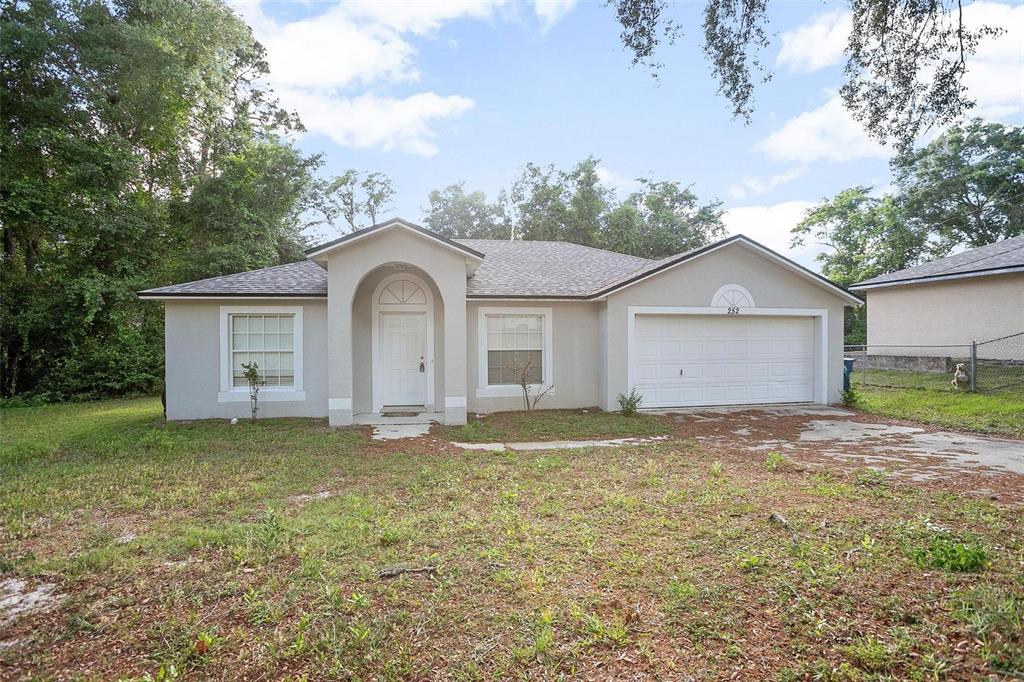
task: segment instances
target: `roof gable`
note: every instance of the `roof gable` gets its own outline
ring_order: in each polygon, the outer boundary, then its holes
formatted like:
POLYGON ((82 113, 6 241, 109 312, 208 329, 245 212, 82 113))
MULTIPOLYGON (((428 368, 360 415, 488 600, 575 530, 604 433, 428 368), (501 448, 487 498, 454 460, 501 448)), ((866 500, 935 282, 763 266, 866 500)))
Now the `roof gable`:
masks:
POLYGON ((709 245, 653 262, 648 266, 617 281, 611 282, 602 289, 592 294, 593 298, 602 298, 645 280, 663 273, 696 259, 734 245, 751 249, 767 259, 772 261, 808 281, 827 290, 850 305, 861 305, 863 301, 835 283, 787 258, 767 247, 741 234, 737 234, 709 245))
POLYGON ((897 286, 948 279, 983 276, 1009 272, 1024 271, 1024 236, 1018 236, 966 251, 920 265, 879 276, 857 283, 850 287, 855 290, 867 290, 875 288, 897 286))
POLYGON ((395 218, 348 234, 340 238, 312 248, 305 252, 306 257, 310 259, 316 259, 338 249, 343 248, 361 240, 375 236, 389 230, 399 229, 404 230, 433 242, 444 248, 451 249, 476 262, 483 261, 484 254, 464 245, 417 225, 399 218, 395 218))

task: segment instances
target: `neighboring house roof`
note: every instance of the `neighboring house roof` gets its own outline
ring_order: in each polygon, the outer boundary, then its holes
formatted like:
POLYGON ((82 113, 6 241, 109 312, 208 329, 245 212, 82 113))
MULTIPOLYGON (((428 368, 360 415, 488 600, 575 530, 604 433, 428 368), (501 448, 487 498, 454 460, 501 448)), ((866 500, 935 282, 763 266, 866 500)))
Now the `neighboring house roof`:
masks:
POLYGON ((966 251, 924 264, 883 275, 854 284, 850 288, 856 290, 867 290, 876 288, 897 286, 936 281, 1001 274, 1011 272, 1024 272, 1024 236, 1018 236, 966 251))
MULTIPOLYGON (((741 235, 664 259, 653 260, 565 242, 464 239, 449 240, 404 221, 389 221, 307 251, 308 259, 335 247, 356 235, 366 236, 369 232, 391 227, 404 227, 443 241, 448 245, 467 254, 476 254, 479 264, 467 279, 467 297, 482 299, 515 298, 594 300, 733 243, 740 243, 774 260, 784 267, 854 304, 859 304, 860 300, 826 279, 741 235)), ((140 298, 155 299, 201 297, 211 298, 236 297, 327 297, 327 272, 322 266, 311 260, 141 291, 140 298)))

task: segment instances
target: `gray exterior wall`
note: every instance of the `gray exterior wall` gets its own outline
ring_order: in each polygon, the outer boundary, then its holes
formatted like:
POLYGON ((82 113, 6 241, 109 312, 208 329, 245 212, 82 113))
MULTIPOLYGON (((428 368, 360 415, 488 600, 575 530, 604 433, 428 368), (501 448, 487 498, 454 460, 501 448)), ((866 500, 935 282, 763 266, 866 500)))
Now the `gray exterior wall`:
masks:
MULTIPOLYGON (((879 288, 867 291, 867 340, 869 345, 921 345, 968 344, 973 340, 982 341, 1024 331, 1024 273, 949 280, 931 283, 879 288)), ((924 349, 872 348, 871 353, 925 355, 924 349)))
POLYGON ((303 387, 306 397, 304 401, 283 401, 261 400, 258 413, 263 417, 322 417, 327 415, 327 306, 325 301, 274 300, 165 301, 165 377, 167 396, 167 418, 173 420, 249 417, 249 402, 218 402, 221 387, 220 306, 301 306, 303 311, 303 387))
POLYGON ((604 304, 600 302, 568 302, 488 301, 470 300, 467 306, 467 368, 470 391, 469 408, 471 412, 484 413, 498 411, 524 409, 521 393, 508 397, 488 397, 478 396, 479 389, 486 384, 486 377, 481 377, 479 371, 480 350, 478 340, 478 321, 480 308, 550 308, 552 313, 553 379, 551 393, 538 404, 538 408, 549 409, 589 407, 596 406, 599 402, 602 365, 600 350, 599 316, 604 304))
MULTIPOLYGON (((330 417, 332 424, 350 424, 354 413, 371 411, 371 294, 383 278, 394 273, 393 263, 403 263, 428 284, 434 297, 435 410, 445 412, 447 423, 464 423, 467 413, 522 409, 521 396, 490 397, 479 395, 478 313, 481 307, 550 308, 552 313, 552 355, 553 393, 539 405, 545 408, 598 407, 617 410, 616 394, 628 392, 627 348, 628 306, 707 307, 719 287, 731 282, 749 289, 758 308, 811 308, 828 310, 827 364, 828 368, 827 402, 840 400, 844 300, 740 243, 734 243, 614 293, 604 301, 466 301, 466 257, 404 231, 386 232, 328 254, 329 301, 295 300, 165 301, 168 418, 176 419, 247 417, 249 408, 247 402, 217 402, 220 389, 220 305, 303 306, 303 401, 262 401, 260 415, 267 417, 283 416, 330 417)), ((1021 300, 1020 277, 1002 293, 1002 305, 988 303, 1008 318, 1009 302, 1021 300)), ((930 304, 936 310, 949 310, 949 293, 930 304)), ((880 311, 873 293, 868 326, 880 311)), ((1022 306, 1017 306, 1011 326, 1021 327, 1022 306)))
POLYGON ((396 263, 407 264, 428 275, 436 294, 435 302, 443 305, 443 343, 435 349, 435 363, 440 357, 440 371, 434 372, 443 376, 443 390, 435 394, 436 410, 445 412, 445 423, 465 423, 467 404, 466 361, 466 286, 467 260, 465 255, 407 230, 395 228, 381 231, 367 238, 348 243, 316 260, 325 261, 328 269, 327 358, 329 419, 332 425, 352 424, 355 404, 362 401, 365 388, 355 374, 357 359, 356 339, 363 337, 359 321, 354 319, 356 294, 364 289, 361 282, 380 268, 396 263))
MULTIPOLYGON (((607 300, 607 316, 606 359, 607 387, 599 406, 606 410, 617 409, 616 395, 629 392, 627 360, 627 308, 631 306, 709 307, 718 288, 729 283, 741 285, 752 294, 756 308, 799 308, 828 309, 827 365, 828 369, 826 392, 828 403, 839 402, 842 388, 842 369, 844 301, 824 288, 766 258, 742 243, 733 243, 610 295, 607 300)), ((815 336, 821 331, 815 323, 815 336)))

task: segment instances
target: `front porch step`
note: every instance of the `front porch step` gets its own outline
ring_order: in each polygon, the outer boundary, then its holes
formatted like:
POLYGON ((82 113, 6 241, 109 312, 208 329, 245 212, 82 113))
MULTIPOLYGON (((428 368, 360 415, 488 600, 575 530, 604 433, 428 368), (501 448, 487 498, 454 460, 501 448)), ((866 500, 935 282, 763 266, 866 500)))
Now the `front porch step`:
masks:
POLYGON ((419 412, 421 413, 408 414, 401 416, 385 416, 379 413, 367 413, 354 415, 353 422, 358 425, 369 425, 376 426, 380 425, 429 424, 433 422, 440 423, 444 422, 445 415, 441 412, 419 412))

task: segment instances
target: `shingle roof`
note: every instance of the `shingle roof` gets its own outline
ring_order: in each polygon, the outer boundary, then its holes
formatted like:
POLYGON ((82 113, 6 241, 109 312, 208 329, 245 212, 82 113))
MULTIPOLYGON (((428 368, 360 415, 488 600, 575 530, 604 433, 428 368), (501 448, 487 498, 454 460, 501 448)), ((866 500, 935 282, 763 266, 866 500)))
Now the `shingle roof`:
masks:
POLYGON ((998 242, 966 251, 924 264, 894 272, 860 282, 850 287, 854 289, 869 288, 874 286, 908 284, 931 279, 971 276, 1009 269, 1018 268, 1024 269, 1024 235, 1002 240, 998 242))
POLYGON ((325 297, 327 293, 327 274, 324 268, 312 261, 305 260, 297 262, 228 275, 150 289, 138 292, 141 298, 159 298, 167 296, 253 296, 325 297))
MULTIPOLYGON (((467 279, 467 296, 475 298, 594 298, 738 240, 776 257, 798 271, 854 301, 854 297, 821 276, 807 270, 741 235, 735 235, 719 242, 658 261, 565 242, 488 240, 467 239, 451 241, 451 246, 484 256, 481 263, 467 279)), ((311 259, 293 263, 137 292, 141 298, 157 299, 174 297, 327 297, 327 271, 311 259)))
POLYGON ((647 259, 580 245, 562 242, 463 239, 456 241, 486 255, 483 261, 467 282, 467 296, 517 296, 584 297, 599 289, 605 284, 637 271, 653 262, 647 259))

